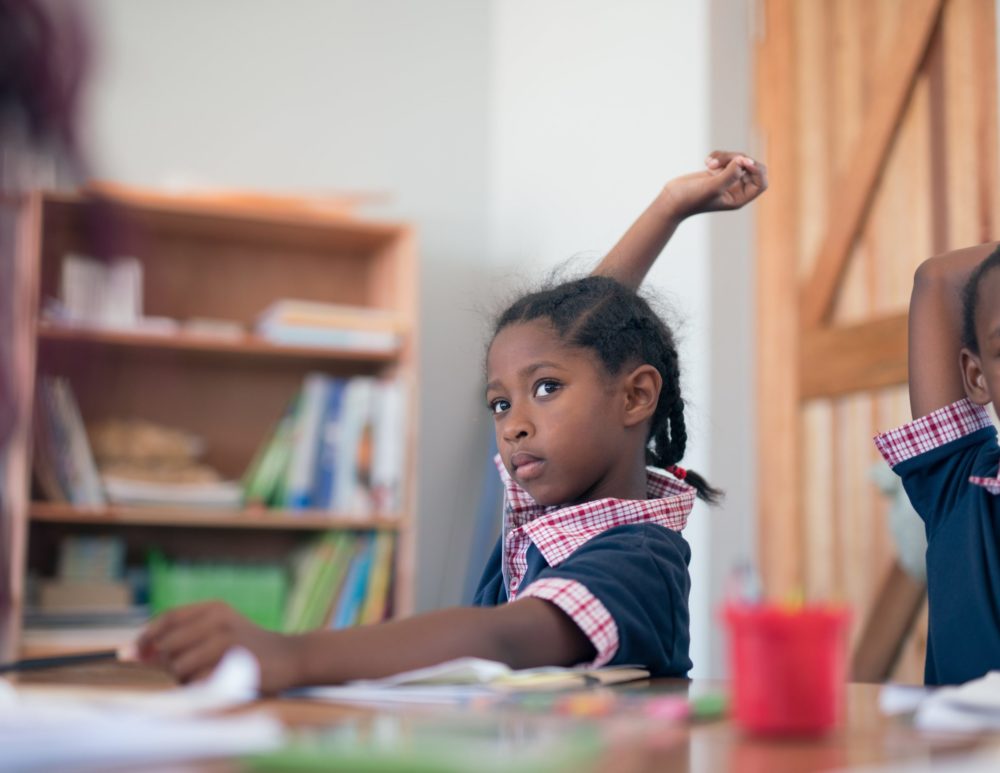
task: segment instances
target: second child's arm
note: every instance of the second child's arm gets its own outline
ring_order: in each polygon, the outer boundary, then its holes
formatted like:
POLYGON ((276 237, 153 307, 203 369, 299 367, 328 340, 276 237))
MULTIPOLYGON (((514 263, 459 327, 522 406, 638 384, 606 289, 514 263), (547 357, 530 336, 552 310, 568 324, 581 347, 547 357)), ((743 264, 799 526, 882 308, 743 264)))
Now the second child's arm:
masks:
POLYGON ((953 251, 925 261, 916 272, 910 301, 908 327, 908 375, 911 410, 913 419, 922 417, 965 396, 960 364, 962 311, 961 292, 972 271, 996 246, 995 242, 953 251))
POLYGON ((594 274, 611 277, 636 290, 681 222, 691 215, 712 211, 739 209, 767 190, 767 171, 765 166, 742 154, 724 151, 714 151, 706 160, 706 170, 678 177, 668 182, 657 197, 639 217, 595 269, 594 274))
POLYGON ((137 643, 141 659, 164 666, 183 683, 206 676, 231 646, 244 646, 255 654, 261 666, 261 691, 272 693, 300 686, 341 683, 353 679, 378 678, 464 656, 472 656, 503 662, 516 669, 547 665, 572 665, 593 659, 595 651, 589 640, 571 619, 551 603, 532 597, 495 607, 456 607, 380 624, 334 631, 320 630, 298 635, 284 635, 261 629, 220 601, 195 604, 165 613, 152 622, 137 643))

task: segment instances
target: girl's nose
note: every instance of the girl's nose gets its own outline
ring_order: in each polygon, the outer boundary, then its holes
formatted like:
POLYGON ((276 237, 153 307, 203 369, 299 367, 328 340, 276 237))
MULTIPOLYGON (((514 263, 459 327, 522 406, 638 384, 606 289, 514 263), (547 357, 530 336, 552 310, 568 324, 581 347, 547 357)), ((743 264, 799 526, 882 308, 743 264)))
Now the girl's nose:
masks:
POLYGON ((526 416, 522 412, 514 413, 513 410, 504 423, 503 437, 506 441, 511 442, 522 439, 529 436, 532 429, 532 425, 526 416))

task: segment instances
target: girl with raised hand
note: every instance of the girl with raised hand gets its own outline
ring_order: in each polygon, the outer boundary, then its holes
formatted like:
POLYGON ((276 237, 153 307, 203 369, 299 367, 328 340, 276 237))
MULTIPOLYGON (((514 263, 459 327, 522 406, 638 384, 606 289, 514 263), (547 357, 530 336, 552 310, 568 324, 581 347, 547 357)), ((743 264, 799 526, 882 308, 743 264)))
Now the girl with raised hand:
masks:
POLYGON ((514 667, 626 664, 645 666, 655 676, 684 676, 690 670, 688 599, 690 551, 681 533, 696 496, 713 503, 720 494, 701 477, 680 467, 687 439, 677 350, 670 329, 634 290, 681 220, 697 212, 741 206, 767 188, 765 168, 738 154, 712 154, 708 170, 671 181, 598 267, 597 275, 564 283, 521 297, 499 316, 487 353, 485 403, 495 420, 499 470, 505 485, 504 530, 485 568, 474 606, 447 609, 369 626, 286 635, 261 629, 219 601, 173 609, 151 622, 137 642, 142 659, 163 665, 182 681, 205 677, 231 646, 243 645, 260 660, 262 692, 385 676, 467 655, 499 661, 514 667))

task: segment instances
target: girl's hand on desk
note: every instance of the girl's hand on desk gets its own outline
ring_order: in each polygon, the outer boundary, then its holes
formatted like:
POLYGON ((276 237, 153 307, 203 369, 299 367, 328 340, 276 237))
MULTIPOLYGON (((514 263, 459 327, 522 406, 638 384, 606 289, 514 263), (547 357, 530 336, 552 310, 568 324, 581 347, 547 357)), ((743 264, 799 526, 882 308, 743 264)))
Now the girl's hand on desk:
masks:
POLYGON ((261 671, 261 692, 273 693, 296 684, 296 658, 292 654, 292 638, 259 627, 222 602, 212 601, 189 605, 166 612, 154 619, 143 632, 137 643, 138 656, 143 662, 164 667, 182 683, 203 679, 209 675, 227 651, 234 646, 241 646, 252 652, 259 662, 261 671))
POLYGON ((743 154, 727 151, 714 151, 705 159, 706 170, 674 178, 667 183, 661 196, 669 216, 679 221, 691 215, 712 211, 737 209, 752 201, 767 189, 767 171, 765 166, 743 154))

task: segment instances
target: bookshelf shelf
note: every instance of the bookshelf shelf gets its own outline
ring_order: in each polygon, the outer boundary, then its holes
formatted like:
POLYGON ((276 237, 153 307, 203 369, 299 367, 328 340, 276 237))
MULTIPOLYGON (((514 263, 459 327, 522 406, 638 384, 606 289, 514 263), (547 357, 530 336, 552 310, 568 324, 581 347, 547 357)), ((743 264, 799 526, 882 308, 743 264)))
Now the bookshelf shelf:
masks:
POLYGON ((33 502, 28 515, 33 522, 71 524, 151 525, 184 528, 214 528, 261 530, 313 531, 332 530, 361 530, 398 531, 401 527, 399 518, 391 516, 374 516, 354 517, 347 515, 339 516, 313 511, 264 510, 260 509, 232 510, 150 506, 146 507, 111 506, 99 508, 80 508, 65 504, 44 502, 33 502))
POLYGON ((276 344, 256 336, 246 335, 237 339, 232 339, 181 332, 162 334, 158 333, 74 328, 43 322, 38 327, 39 342, 78 346, 85 345, 185 352, 244 357, 248 359, 261 358, 290 359, 323 362, 392 363, 399 359, 400 349, 384 351, 293 346, 276 344))

